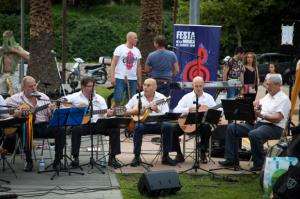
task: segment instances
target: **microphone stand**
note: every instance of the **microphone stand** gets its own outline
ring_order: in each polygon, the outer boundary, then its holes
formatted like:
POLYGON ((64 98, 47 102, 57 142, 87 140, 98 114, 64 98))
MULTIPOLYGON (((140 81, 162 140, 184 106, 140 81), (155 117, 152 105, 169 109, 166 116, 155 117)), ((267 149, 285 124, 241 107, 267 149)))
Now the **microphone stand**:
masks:
POLYGON ((89 127, 91 143, 91 155, 89 163, 87 163, 80 166, 84 166, 87 165, 91 167, 90 172, 94 167, 97 168, 102 174, 106 174, 105 173, 101 168, 102 165, 98 164, 94 158, 94 151, 93 134, 93 125, 91 121, 93 114, 93 102, 94 92, 95 82, 93 82, 93 85, 91 94, 89 100, 89 104, 88 109, 90 118, 89 127))
MULTIPOLYGON (((142 98, 141 93, 141 89, 139 89, 138 96, 138 129, 140 130, 141 119, 140 118, 141 113, 142 109, 142 103, 141 96, 142 98)), ((146 162, 140 161, 140 163, 144 168, 145 169, 148 171, 149 171, 149 167, 154 167, 153 166, 153 165, 146 162), (147 165, 148 167, 146 167, 147 165)))
POLYGON ((195 133, 195 161, 192 167, 186 170, 181 172, 181 173, 185 173, 191 170, 195 170, 196 173, 198 169, 208 173, 212 175, 213 178, 218 177, 217 175, 209 170, 204 169, 200 167, 200 162, 199 158, 200 158, 199 152, 200 152, 199 146, 200 140, 200 133, 199 122, 204 122, 206 115, 206 114, 203 116, 202 121, 198 121, 199 110, 198 112, 198 110, 201 105, 200 106, 198 96, 195 91, 196 100, 196 104, 195 121, 196 128, 195 133))
MULTIPOLYGON (((56 52, 52 51, 51 52, 54 56, 55 61, 58 74, 59 78, 60 87, 62 90, 63 95, 66 96, 65 90, 63 84, 61 75, 59 69, 56 56, 56 52)), ((60 95, 60 92, 59 93, 60 95)))

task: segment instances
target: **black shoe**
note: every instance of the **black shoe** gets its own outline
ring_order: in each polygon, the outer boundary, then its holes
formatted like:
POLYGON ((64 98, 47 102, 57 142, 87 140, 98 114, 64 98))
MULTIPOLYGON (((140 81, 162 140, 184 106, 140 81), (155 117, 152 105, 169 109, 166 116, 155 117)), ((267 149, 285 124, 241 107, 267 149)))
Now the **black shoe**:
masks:
POLYGON ((25 165, 24 170, 26 172, 31 172, 33 169, 33 162, 31 161, 27 161, 25 165))
POLYGON ((141 161, 140 157, 139 156, 135 156, 130 165, 133 167, 136 167, 140 165, 141 161))
POLYGON ((233 162, 235 161, 227 159, 224 161, 219 161, 218 163, 221 165, 225 167, 228 167, 239 166, 239 163, 237 162, 233 162))
POLYGON ((74 157, 74 159, 71 163, 71 166, 74 167, 78 167, 79 165, 79 158, 78 157, 74 157))
POLYGON ((55 159, 52 166, 54 170, 60 170, 61 168, 61 161, 59 159, 55 159))
POLYGON ((172 160, 169 156, 163 156, 162 159, 162 164, 173 166, 174 166, 178 163, 174 160, 172 160))
POLYGON ((116 169, 119 168, 123 167, 122 166, 117 160, 115 157, 111 158, 113 157, 109 158, 108 166, 110 166, 116 169))
POLYGON ((185 160, 182 154, 177 154, 174 160, 178 163, 183 163, 185 160))
POLYGON ((250 171, 254 172, 257 171, 261 171, 262 169, 262 165, 254 165, 254 166, 250 168, 250 171))
POLYGON ((208 162, 207 158, 206 153, 205 151, 201 151, 200 154, 200 162, 204 164, 207 164, 208 162))

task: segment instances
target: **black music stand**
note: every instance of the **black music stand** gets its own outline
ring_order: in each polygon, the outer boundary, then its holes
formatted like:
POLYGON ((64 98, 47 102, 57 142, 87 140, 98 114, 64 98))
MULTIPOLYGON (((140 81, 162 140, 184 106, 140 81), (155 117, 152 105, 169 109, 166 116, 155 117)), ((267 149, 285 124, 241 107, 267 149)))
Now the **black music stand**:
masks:
MULTIPOLYGON (((94 124, 97 129, 117 129, 124 128, 128 127, 129 124, 132 119, 129 117, 112 117, 108 118, 102 118, 98 119, 96 123, 94 124)), ((98 163, 97 162, 97 161, 101 161, 101 159, 104 159, 105 161, 106 155, 102 156, 102 157, 95 161, 94 165, 93 163, 91 169, 93 169, 93 165, 100 171, 104 174, 100 167, 101 167, 105 166, 98 163)), ((110 155, 111 143, 109 139, 109 154, 107 155, 110 155)), ((88 164, 84 164, 84 165, 88 165, 91 163, 86 163, 88 164)), ((126 165, 122 164, 122 167, 126 165)), ((93 148, 94 146, 92 145, 91 147, 93 148)), ((90 155, 93 157, 93 154, 90 155)))
MULTIPOLYGON (((165 114, 155 115, 147 117, 144 123, 151 122, 159 122, 161 124, 162 122, 167 121, 178 120, 179 116, 180 118, 181 113, 166 112, 165 114)), ((150 164, 152 165, 156 159, 157 161, 158 159, 161 154, 163 147, 163 136, 162 129, 161 130, 160 145, 160 149, 157 153, 153 159, 150 164)), ((160 126, 162 127, 162 125, 160 126)))
MULTIPOLYGON (((68 108, 56 109, 53 114, 49 126, 52 127, 65 127, 65 131, 67 126, 76 126, 81 125, 84 116, 87 110, 87 107, 76 107, 72 108, 68 108)), ((48 170, 43 172, 48 172, 55 171, 51 178, 52 181, 56 175, 58 177, 60 172, 67 172, 70 176, 72 172, 73 173, 83 175, 85 174, 81 172, 78 172, 70 171, 70 168, 67 159, 72 160, 67 154, 66 149, 66 137, 65 139, 64 152, 63 156, 64 162, 62 169, 60 166, 58 169, 54 170, 48 170)))
MULTIPOLYGON (((247 99, 222 99, 222 106, 224 111, 225 119, 228 120, 234 120, 234 128, 235 134, 236 136, 237 126, 237 120, 248 121, 254 121, 255 119, 255 114, 254 110, 253 103, 251 100, 247 99)), ((209 171, 224 169, 233 169, 234 171, 241 170, 247 171, 252 173, 256 173, 241 168, 238 163, 239 161, 237 146, 237 139, 235 139, 234 142, 234 155, 235 153, 234 159, 235 165, 234 163, 233 168, 229 167, 212 169, 209 171)))
MULTIPOLYGON (((20 124, 26 122, 26 118, 9 118, 1 120, 0 119, 0 124, 1 128, 16 127, 20 124)), ((17 178, 17 176, 15 172, 15 171, 11 165, 7 160, 5 156, 1 156, 1 161, 3 161, 2 164, 2 169, 4 172, 5 168, 5 166, 6 164, 13 173, 16 178, 17 178)), ((3 138, 4 136, 4 131, 3 133, 3 138)), ((3 140, 4 142, 4 137, 3 140)))
MULTIPOLYGON (((16 124, 20 124, 25 122, 26 120, 26 118, 10 118, 6 119, 0 120, 0 124, 1 128, 4 128, 9 127, 16 126, 16 124)), ((5 170, 6 163, 15 176, 17 178, 15 171, 11 165, 7 160, 5 157, 1 156, 2 165, 2 169, 5 170)), ((11 190, 9 187, 2 187, 0 184, 0 192, 5 192, 11 190)), ((0 179, 1 182, 6 182, 4 183, 10 184, 10 181, 2 179, 0 179)), ((4 132, 1 133, 3 133, 2 137, 4 137, 4 132)), ((1 129, 0 130, 1 132, 1 129)), ((3 140, 4 142, 4 139, 3 140)))
POLYGON ((217 175, 209 170, 206 170, 200 167, 200 160, 199 162, 200 157, 199 153, 200 151, 199 147, 200 137, 199 124, 207 123, 216 124, 218 123, 222 112, 218 110, 210 109, 206 110, 208 111, 202 112, 190 112, 187 116, 187 118, 185 122, 186 125, 191 124, 196 124, 195 144, 195 161, 192 167, 186 170, 181 172, 182 174, 191 170, 195 170, 196 173, 198 169, 204 171, 213 175, 213 176, 217 175))

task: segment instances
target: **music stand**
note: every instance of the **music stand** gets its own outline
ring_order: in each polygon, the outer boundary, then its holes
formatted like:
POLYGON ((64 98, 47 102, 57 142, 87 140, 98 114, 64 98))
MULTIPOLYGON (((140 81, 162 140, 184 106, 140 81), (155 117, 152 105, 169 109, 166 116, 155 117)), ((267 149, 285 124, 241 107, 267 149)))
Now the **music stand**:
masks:
MULTIPOLYGON (((50 127, 65 127, 65 132, 67 126, 76 126, 81 125, 84 116, 87 110, 87 107, 74 107, 72 108, 67 108, 57 109, 53 112, 52 118, 49 124, 50 127)), ((64 161, 63 168, 56 169, 53 175, 52 175, 51 179, 52 181, 57 174, 58 177, 60 172, 67 172, 70 176, 72 172, 73 173, 77 174, 84 175, 84 173, 70 171, 70 168, 67 159, 72 160, 67 154, 66 151, 66 138, 65 139, 64 152, 63 157, 64 161)), ((46 172, 50 172, 54 170, 49 170, 51 171, 44 171, 46 172)), ((65 135, 66 136, 66 132, 65 135)))
MULTIPOLYGON (((26 118, 8 118, 0 120, 0 124, 1 128, 16 127, 20 124, 26 122, 26 118)), ((17 179, 17 176, 14 169, 13 168, 6 158, 5 156, 1 156, 2 165, 3 169, 2 167, 3 172, 5 169, 5 165, 8 165, 9 169, 13 172, 14 175, 17 179)), ((3 138, 4 136, 4 131, 3 133, 3 138)), ((3 140, 4 142, 4 139, 3 140)))
POLYGON ((195 144, 195 161, 192 167, 186 170, 181 172, 182 174, 191 170, 195 170, 196 173, 198 169, 204 171, 213 175, 213 176, 217 175, 209 170, 204 169, 200 167, 199 154, 200 150, 199 149, 199 142, 200 138, 199 125, 198 127, 199 124, 208 123, 216 124, 218 123, 222 112, 218 110, 208 109, 207 111, 203 112, 190 112, 187 116, 187 118, 185 122, 185 125, 191 124, 195 124, 196 122, 195 144))
MULTIPOLYGON (((247 99, 222 99, 222 106, 224 111, 225 119, 228 120, 234 120, 234 126, 235 136, 237 133, 237 120, 252 121, 250 120, 254 121, 255 119, 255 114, 254 110, 253 103, 251 100, 247 99)), ((234 142, 234 162, 233 169, 234 171, 241 170, 242 170, 250 172, 252 171, 249 171, 245 169, 240 168, 238 164, 239 160, 238 153, 236 145, 237 145, 237 139, 235 139, 234 142)), ((212 169, 209 171, 224 169, 231 169, 230 167, 227 167, 223 168, 212 169)), ((253 173, 255 173, 255 172, 251 172, 253 173)))
MULTIPOLYGON (((131 122, 132 118, 128 117, 122 117, 116 116, 118 117, 102 118, 98 119, 96 123, 93 125, 95 125, 97 129, 119 129, 128 127, 129 123, 131 122)), ((98 159, 94 164, 96 168, 104 173, 99 167, 103 167, 103 165, 97 163, 98 160, 105 159, 106 155, 104 155, 104 156, 98 159)), ((107 155, 110 155, 111 144, 111 140, 109 140, 109 154, 107 155)), ((126 166, 128 166, 124 164, 123 163, 121 167, 126 166)), ((90 163, 88 163, 84 165, 88 165, 90 163)), ((93 147, 95 146, 90 146, 93 147)))
MULTIPOLYGON (((166 112, 165 114, 154 115, 152 116, 148 116, 144 122, 146 123, 149 122, 159 122, 160 124, 165 121, 179 120, 177 119, 180 117, 181 113, 166 112)), ((160 130, 161 132, 160 145, 160 149, 153 159, 150 164, 152 165, 157 158, 158 161, 158 158, 162 151, 163 147, 163 136, 162 129, 160 130)), ((162 125, 161 126, 162 128, 162 125)))
MULTIPOLYGON (((9 127, 16 126, 16 124, 24 123, 26 120, 26 118, 9 118, 5 119, 1 119, 0 121, 0 125, 2 129, 3 128, 9 127)), ((16 178, 17 178, 17 176, 14 169, 13 169, 11 165, 7 160, 5 157, 1 157, 2 162, 3 161, 2 165, 3 167, 3 171, 5 168, 5 164, 7 164, 10 169, 13 173, 16 178)), ((0 192, 5 192, 11 190, 9 187, 3 187, 1 184, 0 187, 0 192)), ((1 182, 6 182, 4 183, 10 184, 10 181, 2 179, 0 179, 1 182)), ((4 131, 3 133, 3 138, 4 136, 4 131)), ((1 129, 0 130, 1 132, 1 129)), ((4 142, 4 139, 3 140, 4 142)))

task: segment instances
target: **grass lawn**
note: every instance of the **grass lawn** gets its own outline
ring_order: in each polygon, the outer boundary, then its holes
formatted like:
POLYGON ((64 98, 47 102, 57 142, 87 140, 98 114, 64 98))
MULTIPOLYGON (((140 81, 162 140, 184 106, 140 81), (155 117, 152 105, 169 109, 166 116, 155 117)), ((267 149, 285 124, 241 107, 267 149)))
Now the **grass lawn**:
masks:
MULTIPOLYGON (((169 196, 165 197, 160 197, 167 199, 171 198, 178 199, 196 199, 200 198, 207 199, 205 198, 212 199, 258 199, 263 198, 259 183, 259 175, 239 175, 229 176, 238 181, 239 182, 230 182, 224 181, 220 179, 212 179, 207 175, 179 174, 180 182, 182 186, 181 190, 174 195, 169 196)), ((137 188, 137 184, 139 179, 142 174, 117 174, 117 177, 119 180, 121 191, 124 199, 132 199, 149 198, 147 197, 142 197, 139 193, 137 188)))

